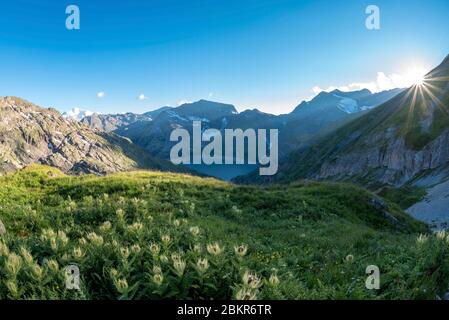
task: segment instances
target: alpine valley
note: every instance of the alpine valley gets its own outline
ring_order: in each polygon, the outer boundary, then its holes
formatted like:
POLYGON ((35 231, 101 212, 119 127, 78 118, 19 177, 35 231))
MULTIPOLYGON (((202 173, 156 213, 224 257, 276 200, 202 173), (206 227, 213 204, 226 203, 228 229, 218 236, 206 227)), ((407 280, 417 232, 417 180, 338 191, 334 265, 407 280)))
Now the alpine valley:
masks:
MULTIPOLYGON (((249 300, 264 299, 449 299, 449 236, 446 231, 433 232, 432 227, 443 229, 448 221, 449 159, 449 57, 426 76, 424 83, 410 88, 373 93, 368 90, 322 92, 310 101, 300 103, 290 114, 272 115, 255 109, 238 112, 233 105, 203 100, 174 107, 165 107, 142 114, 96 114, 77 109, 63 114, 52 108, 43 108, 17 97, 0 97, 0 294, 0 299, 89 299, 96 300, 119 299, 249 300), (257 166, 176 167, 168 159, 171 147, 170 132, 180 127, 192 132, 192 122, 201 120, 203 129, 279 129, 280 171, 270 178, 258 176, 257 166), (381 272, 381 286, 376 290, 368 290, 366 266, 376 266, 381 272), (67 266, 75 265, 80 269, 79 290, 67 290, 67 266)), ((210 315, 211 310, 184 306, 178 313, 210 315)))

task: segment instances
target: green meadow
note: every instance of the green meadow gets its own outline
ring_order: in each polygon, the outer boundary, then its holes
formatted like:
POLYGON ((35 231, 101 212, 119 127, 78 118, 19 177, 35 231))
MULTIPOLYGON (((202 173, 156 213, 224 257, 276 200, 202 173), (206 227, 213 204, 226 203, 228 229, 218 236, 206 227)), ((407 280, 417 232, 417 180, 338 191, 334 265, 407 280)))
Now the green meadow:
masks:
POLYGON ((35 165, 0 178, 0 219, 6 227, 6 233, 0 236, 0 299, 244 299, 435 299, 436 295, 447 291, 449 280, 449 237, 443 232, 432 234, 425 225, 410 218, 391 200, 383 200, 368 191, 349 184, 304 182, 285 186, 260 187, 237 185, 211 179, 179 174, 140 171, 114 174, 103 177, 90 175, 77 177, 68 176, 53 168, 35 165), (380 268, 380 290, 369 290, 365 287, 366 267, 374 264, 380 268), (71 290, 66 287, 66 266, 77 265, 80 271, 80 290, 71 290))

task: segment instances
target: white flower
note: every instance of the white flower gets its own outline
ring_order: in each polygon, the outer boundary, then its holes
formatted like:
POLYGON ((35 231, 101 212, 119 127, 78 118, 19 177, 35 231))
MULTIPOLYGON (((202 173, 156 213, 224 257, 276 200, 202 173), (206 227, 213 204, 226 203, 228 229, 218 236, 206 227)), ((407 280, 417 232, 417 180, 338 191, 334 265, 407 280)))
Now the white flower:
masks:
POLYGON ((158 286, 160 286, 162 283, 164 278, 162 274, 161 273, 157 273, 153 275, 153 282, 158 286))
POLYGON ((131 247, 131 251, 135 253, 139 253, 141 251, 141 247, 137 244, 135 244, 131 247))
POLYGON ((242 277, 243 283, 246 287, 248 287, 252 289, 256 289, 260 287, 262 284, 261 279, 255 274, 246 271, 242 277))
POLYGON ((158 274, 162 274, 162 270, 160 266, 153 266, 153 273, 158 274))
POLYGON ((17 275, 21 268, 22 262, 22 261, 20 257, 14 253, 10 253, 6 261, 6 265, 5 266, 8 273, 14 276, 17 275))
POLYGON ((171 240, 170 236, 166 234, 167 235, 162 235, 161 239, 164 244, 164 245, 168 245, 171 241, 171 240))
POLYGON ((81 258, 84 255, 81 248, 79 247, 77 247, 73 249, 73 256, 77 258, 81 258))
POLYGON ((26 248, 22 246, 20 249, 20 251, 21 255, 27 264, 31 265, 33 262, 33 258, 30 252, 26 248))
POLYGON ((210 244, 207 245, 207 250, 210 254, 214 255, 218 255, 221 254, 222 250, 223 250, 217 242, 210 244))
POLYGON ((440 240, 445 240, 446 236, 446 232, 443 230, 436 232, 436 238, 440 240))
POLYGON ((274 287, 278 286, 278 285, 280 282, 278 276, 275 274, 271 274, 270 278, 269 279, 269 284, 274 287))
POLYGON ((234 248, 235 254, 240 257, 242 257, 246 255, 247 251, 247 246, 242 244, 243 245, 235 246, 234 248))
POLYGON ((178 260, 174 260, 174 261, 173 265, 175 269, 177 274, 181 277, 184 273, 186 266, 186 262, 184 260, 180 259, 178 260))
POLYGON ((199 227, 195 226, 191 227, 190 226, 189 230, 191 234, 195 237, 199 235, 200 231, 199 227))
POLYGON ((59 271, 59 266, 56 260, 52 259, 50 259, 46 261, 46 263, 48 267, 51 271, 55 272, 55 273, 59 271))
POLYGON ((99 246, 103 244, 104 242, 103 237, 98 235, 94 232, 92 232, 87 235, 87 239, 93 244, 99 246))
POLYGON ((160 251, 160 249, 159 245, 155 243, 151 243, 150 246, 150 250, 153 255, 157 255, 160 251))
POLYGON ((236 297, 237 300, 255 300, 257 299, 256 292, 253 290, 246 288, 242 288, 237 292, 236 297))
POLYGON ((111 229, 112 225, 110 221, 106 221, 100 226, 100 230, 103 232, 105 232, 111 229))
POLYGON ((197 267, 200 272, 203 273, 209 268, 209 264, 208 260, 204 258, 199 258, 197 262, 197 267))
POLYGON ((426 243, 428 240, 428 236, 423 234, 420 234, 417 239, 416 241, 418 245, 422 245, 426 243))
POLYGON ((123 294, 127 291, 128 287, 128 283, 126 279, 120 279, 116 281, 115 280, 115 285, 118 292, 122 294, 123 294))

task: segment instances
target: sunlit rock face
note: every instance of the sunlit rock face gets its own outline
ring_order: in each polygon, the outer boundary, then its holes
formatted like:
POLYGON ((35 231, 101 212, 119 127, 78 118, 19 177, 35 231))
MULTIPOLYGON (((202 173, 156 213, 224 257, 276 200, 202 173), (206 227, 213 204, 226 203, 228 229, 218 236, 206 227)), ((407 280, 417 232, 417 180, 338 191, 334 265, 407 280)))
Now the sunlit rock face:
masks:
POLYGON ((0 101, 0 173, 22 168, 32 163, 42 163, 58 168, 65 172, 74 174, 87 173, 104 174, 110 172, 122 171, 134 168, 151 168, 164 169, 163 162, 153 160, 145 151, 134 145, 127 139, 111 134, 96 131, 76 121, 65 118, 56 110, 41 108, 31 103, 15 97, 2 97, 0 101))

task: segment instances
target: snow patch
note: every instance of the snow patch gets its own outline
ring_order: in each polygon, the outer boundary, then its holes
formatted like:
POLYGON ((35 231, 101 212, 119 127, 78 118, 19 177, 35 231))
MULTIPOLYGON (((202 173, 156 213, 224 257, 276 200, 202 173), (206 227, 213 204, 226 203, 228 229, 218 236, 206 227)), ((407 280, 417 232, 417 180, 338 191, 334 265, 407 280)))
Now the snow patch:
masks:
POLYGON ((344 112, 350 114, 360 111, 357 101, 353 99, 339 96, 334 94, 334 96, 340 99, 339 103, 338 103, 337 107, 344 112))

